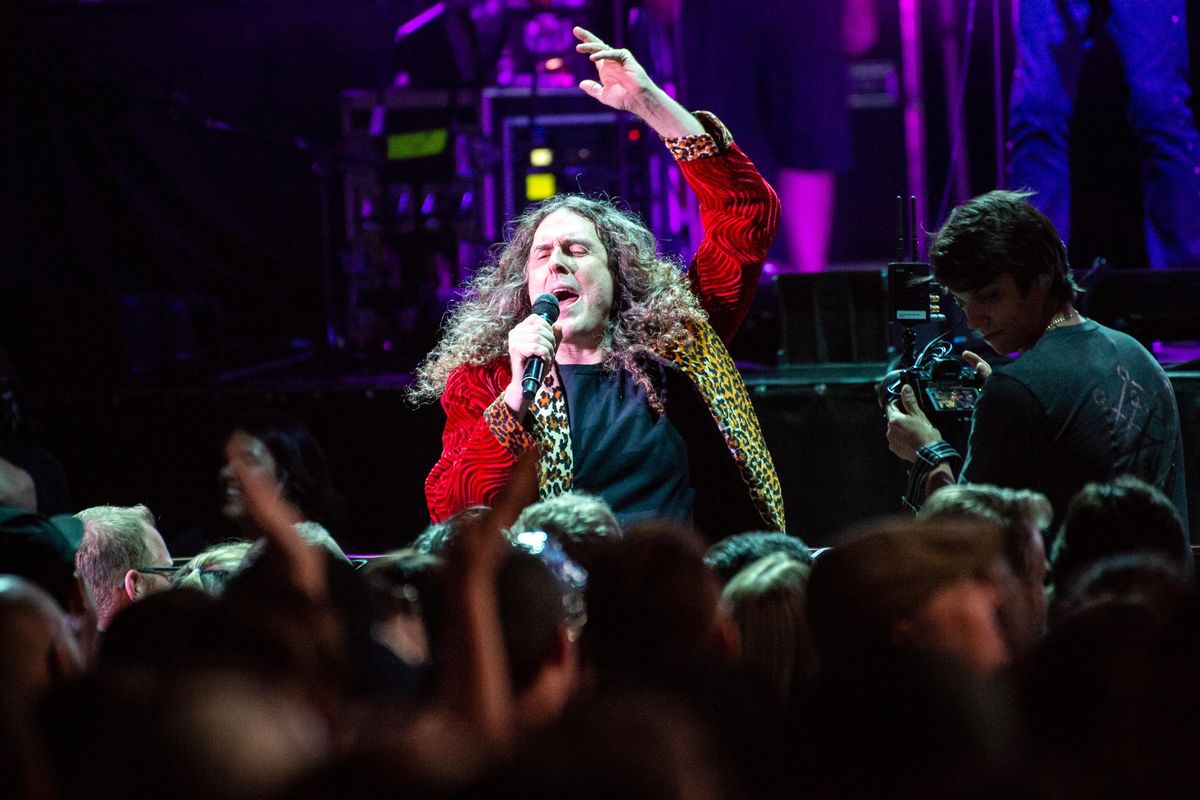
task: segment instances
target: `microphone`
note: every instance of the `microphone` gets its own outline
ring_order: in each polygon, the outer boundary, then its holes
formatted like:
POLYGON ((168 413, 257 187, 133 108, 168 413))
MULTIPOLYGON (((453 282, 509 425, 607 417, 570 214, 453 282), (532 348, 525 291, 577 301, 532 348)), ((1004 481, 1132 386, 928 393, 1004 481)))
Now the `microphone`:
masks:
MULTIPOLYGON (((543 377, 546 365, 544 358, 535 356, 528 359, 525 366, 522 382, 523 396, 526 401, 532 400, 543 377)), ((532 307, 532 312, 552 325, 559 318, 559 301, 554 295, 546 293, 537 297, 532 307)))

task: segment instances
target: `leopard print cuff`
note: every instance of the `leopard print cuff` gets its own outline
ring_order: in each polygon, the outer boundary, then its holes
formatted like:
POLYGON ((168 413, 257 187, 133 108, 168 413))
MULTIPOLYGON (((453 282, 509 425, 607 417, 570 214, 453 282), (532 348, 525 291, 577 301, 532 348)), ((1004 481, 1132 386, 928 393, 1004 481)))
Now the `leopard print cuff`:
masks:
POLYGON ((662 137, 664 143, 676 161, 686 162, 714 156, 721 154, 732 144, 732 137, 728 130, 715 115, 706 111, 697 111, 692 114, 705 129, 706 133, 689 136, 668 138, 662 137))
POLYGON ((502 447, 510 453, 514 458, 518 458, 525 452, 536 444, 531 434, 527 431, 504 401, 502 395, 484 410, 483 417, 486 425, 502 447))

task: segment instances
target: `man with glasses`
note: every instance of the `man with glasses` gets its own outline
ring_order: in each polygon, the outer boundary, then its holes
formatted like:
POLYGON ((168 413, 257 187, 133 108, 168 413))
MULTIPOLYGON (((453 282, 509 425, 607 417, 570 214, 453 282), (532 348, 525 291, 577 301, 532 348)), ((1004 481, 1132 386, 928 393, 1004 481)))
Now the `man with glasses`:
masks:
POLYGON ((161 535, 156 529, 154 517, 145 505, 131 507, 99 506, 86 509, 76 515, 84 524, 84 537, 76 555, 77 568, 94 597, 97 609, 97 628, 105 631, 112 619, 121 609, 150 594, 168 587, 170 574, 174 571, 171 556, 161 535))

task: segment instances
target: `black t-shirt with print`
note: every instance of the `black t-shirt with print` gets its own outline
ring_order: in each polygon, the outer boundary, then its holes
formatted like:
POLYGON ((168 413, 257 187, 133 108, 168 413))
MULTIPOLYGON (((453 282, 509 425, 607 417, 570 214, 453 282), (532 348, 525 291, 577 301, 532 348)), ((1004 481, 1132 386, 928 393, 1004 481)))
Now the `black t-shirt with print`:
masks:
POLYGON ((1182 439, 1177 404, 1167 375, 1146 349, 1131 337, 1088 320, 1077 326, 1062 327, 1042 335, 1035 345, 1010 364, 997 369, 988 381, 975 412, 962 481, 1034 489, 1045 494, 1053 504, 1057 526, 1072 496, 1088 482, 1105 481, 1127 472, 1161 489, 1176 505, 1186 525, 1188 516, 1182 439))

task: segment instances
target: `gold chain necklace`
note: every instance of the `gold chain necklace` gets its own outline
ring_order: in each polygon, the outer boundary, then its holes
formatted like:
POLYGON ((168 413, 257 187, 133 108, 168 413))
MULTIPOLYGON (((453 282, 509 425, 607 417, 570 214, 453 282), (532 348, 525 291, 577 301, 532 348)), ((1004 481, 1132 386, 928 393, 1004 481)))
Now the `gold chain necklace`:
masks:
POLYGON ((1068 309, 1061 311, 1052 318, 1043 331, 1048 332, 1057 328, 1065 324, 1070 321, 1080 317, 1077 311, 1072 307, 1068 307, 1068 309))

